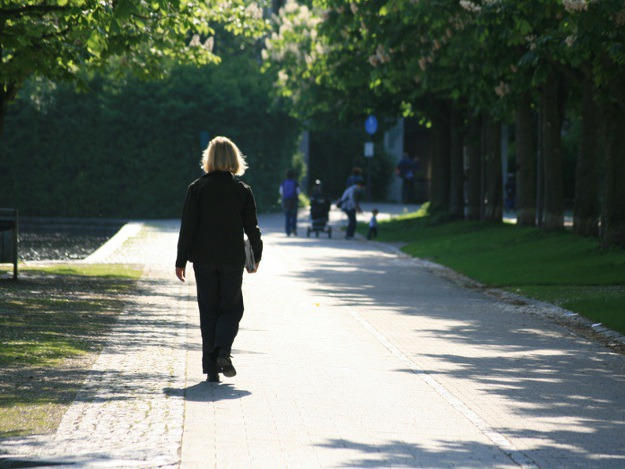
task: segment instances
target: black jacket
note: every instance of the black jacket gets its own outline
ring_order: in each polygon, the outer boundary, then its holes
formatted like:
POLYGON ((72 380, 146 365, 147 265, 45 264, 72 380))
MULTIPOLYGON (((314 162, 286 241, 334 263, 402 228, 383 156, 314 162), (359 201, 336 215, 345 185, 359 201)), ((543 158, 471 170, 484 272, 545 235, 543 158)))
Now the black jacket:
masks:
POLYGON ((189 185, 185 200, 178 242, 178 249, 176 267, 185 267, 187 261, 199 264, 211 264, 244 266, 245 261, 243 230, 248 235, 257 263, 261 259, 263 246, 257 220, 255 201, 250 187, 234 178, 230 172, 214 171, 199 178, 189 185))

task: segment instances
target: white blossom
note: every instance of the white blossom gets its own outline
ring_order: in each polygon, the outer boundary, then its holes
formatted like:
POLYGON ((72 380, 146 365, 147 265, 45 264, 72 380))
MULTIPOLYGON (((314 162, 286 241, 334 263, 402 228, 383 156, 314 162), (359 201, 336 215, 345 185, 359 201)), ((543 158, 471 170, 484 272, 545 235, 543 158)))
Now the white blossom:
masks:
POLYGON ((209 50, 207 51, 212 52, 214 47, 214 37, 210 36, 212 37, 207 38, 203 45, 204 49, 209 50))
POLYGON ((263 15, 263 11, 262 10, 258 5, 258 4, 254 2, 249 4, 245 11, 246 11, 247 16, 248 16, 255 19, 261 19, 263 15))
POLYGON ((481 6, 469 0, 460 0, 460 6, 464 9, 470 12, 477 13, 481 12, 481 6))
POLYGON ((287 0, 287 1, 283 8, 285 13, 289 14, 290 13, 294 13, 299 7, 298 3, 294 0, 287 0))
POLYGON ((497 87, 494 88, 495 92, 499 97, 503 97, 509 93, 509 86, 502 81, 501 81, 497 87))
POLYGON ((587 10, 588 6, 588 0, 563 0, 563 5, 565 9, 569 12, 577 12, 587 10))
POLYGON ((376 54, 375 54, 377 58, 380 63, 386 63, 390 61, 390 56, 383 45, 378 45, 376 49, 376 54))
POLYGON ((200 37, 198 34, 194 34, 189 44, 190 47, 199 47, 201 46, 200 37))

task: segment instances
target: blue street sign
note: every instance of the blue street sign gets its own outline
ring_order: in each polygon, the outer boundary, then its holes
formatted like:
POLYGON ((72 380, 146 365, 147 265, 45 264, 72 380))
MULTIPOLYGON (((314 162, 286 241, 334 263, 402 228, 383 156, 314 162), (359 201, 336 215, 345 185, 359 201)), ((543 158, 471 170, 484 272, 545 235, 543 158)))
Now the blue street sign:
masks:
POLYGON ((373 115, 369 115, 365 121, 365 129, 368 134, 373 135, 376 131, 378 127, 378 122, 375 116, 373 115))

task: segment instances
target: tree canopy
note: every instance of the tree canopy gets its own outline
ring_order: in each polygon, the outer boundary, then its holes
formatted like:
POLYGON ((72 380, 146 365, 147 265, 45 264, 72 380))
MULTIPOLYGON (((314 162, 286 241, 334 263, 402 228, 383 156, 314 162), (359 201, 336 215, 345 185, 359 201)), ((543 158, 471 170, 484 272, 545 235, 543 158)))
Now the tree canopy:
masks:
POLYGON ((247 0, 227 0, 212 2, 196 0, 25 0, 20 1, 0 0, 0 131, 7 104, 13 99, 25 80, 36 74, 54 80, 77 80, 89 70, 106 66, 125 71, 130 70, 143 77, 159 77, 173 63, 192 62, 201 65, 220 60, 212 51, 214 24, 222 24, 234 34, 257 35, 263 32, 266 26, 261 7, 255 2, 247 0))

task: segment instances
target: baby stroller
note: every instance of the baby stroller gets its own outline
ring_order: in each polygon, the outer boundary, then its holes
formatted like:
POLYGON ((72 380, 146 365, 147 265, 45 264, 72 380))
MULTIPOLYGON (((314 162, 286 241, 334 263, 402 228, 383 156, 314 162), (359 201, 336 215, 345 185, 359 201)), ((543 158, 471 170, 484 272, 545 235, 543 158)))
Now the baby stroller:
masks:
POLYGON ((310 212, 311 226, 307 227, 307 236, 308 238, 313 231, 316 237, 319 237, 319 233, 327 233, 330 239, 332 235, 332 227, 328 225, 331 202, 329 198, 322 194, 320 181, 316 179, 312 195, 310 201, 310 212))

